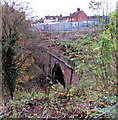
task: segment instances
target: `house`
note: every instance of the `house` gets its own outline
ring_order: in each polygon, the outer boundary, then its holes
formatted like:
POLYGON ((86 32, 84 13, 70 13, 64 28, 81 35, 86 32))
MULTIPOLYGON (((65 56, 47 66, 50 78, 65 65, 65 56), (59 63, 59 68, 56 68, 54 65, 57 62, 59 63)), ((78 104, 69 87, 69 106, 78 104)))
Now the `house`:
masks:
POLYGON ((74 22, 83 21, 88 19, 88 16, 82 11, 80 11, 80 8, 77 8, 77 11, 71 14, 69 15, 71 16, 68 16, 67 20, 68 18, 68 22, 74 22))
POLYGON ((44 21, 44 23, 48 23, 59 22, 68 22, 68 18, 67 20, 68 16, 64 16, 63 18, 61 13, 60 16, 45 16, 44 21))
POLYGON ((47 23, 58 22, 58 20, 60 16, 45 16, 44 19, 44 23, 47 23))
POLYGON ((83 21, 89 19, 89 17, 82 11, 80 11, 80 8, 77 8, 77 11, 73 13, 68 16, 64 16, 59 18, 59 22, 74 22, 83 21))
POLYGON ((62 14, 59 16, 48 16, 50 15, 46 16, 45 15, 44 22, 45 23, 49 24, 47 23, 59 22, 76 22, 86 20, 90 18, 82 11, 80 11, 80 8, 77 8, 77 11, 71 14, 69 15, 71 16, 62 16, 62 14))
POLYGON ((61 17, 57 20, 60 22, 68 22, 68 16, 63 16, 65 17, 61 17))
POLYGON ((61 14, 58 19, 59 22, 68 22, 68 16, 63 16, 62 18, 62 14, 61 14))

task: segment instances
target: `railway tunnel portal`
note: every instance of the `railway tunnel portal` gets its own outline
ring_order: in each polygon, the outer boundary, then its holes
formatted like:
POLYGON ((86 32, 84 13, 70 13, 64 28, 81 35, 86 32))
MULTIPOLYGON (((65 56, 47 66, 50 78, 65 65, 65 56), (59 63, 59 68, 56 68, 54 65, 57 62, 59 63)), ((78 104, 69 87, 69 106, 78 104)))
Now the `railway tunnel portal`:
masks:
POLYGON ((46 48, 39 46, 41 47, 36 48, 34 54, 33 52, 33 56, 35 60, 35 64, 43 70, 47 77, 51 78, 53 84, 55 84, 60 83, 64 88, 68 88, 72 85, 76 86, 77 88, 78 84, 78 76, 75 72, 74 69, 74 65, 71 61, 66 59, 62 56, 57 53, 56 55, 56 53, 54 54, 46 49, 46 48))

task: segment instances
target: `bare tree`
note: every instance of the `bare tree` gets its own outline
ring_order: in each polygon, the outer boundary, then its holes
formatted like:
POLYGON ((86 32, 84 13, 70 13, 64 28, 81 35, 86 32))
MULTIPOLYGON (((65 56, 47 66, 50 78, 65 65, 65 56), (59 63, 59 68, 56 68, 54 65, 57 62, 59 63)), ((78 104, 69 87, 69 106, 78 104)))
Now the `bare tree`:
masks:
MULTIPOLYGON (((5 86, 7 85, 9 92, 10 90, 10 95, 13 100, 13 93, 15 89, 16 81, 16 79, 18 75, 18 68, 20 68, 21 67, 23 63, 27 58, 24 59, 20 61, 17 61, 21 54, 19 53, 18 57, 17 58, 13 57, 16 55, 16 44, 19 39, 23 38, 27 39, 31 32, 30 31, 30 21, 28 20, 26 20, 26 14, 25 16, 24 6, 23 6, 19 3, 12 1, 14 2, 8 2, 4 0, 2 3, 2 29, 3 27, 2 34, 2 65, 3 69, 4 83, 7 83, 3 85, 5 86), (16 66, 18 65, 18 62, 20 62, 20 66, 16 66)), ((26 7, 25 10, 27 7, 26 5, 26 7)))

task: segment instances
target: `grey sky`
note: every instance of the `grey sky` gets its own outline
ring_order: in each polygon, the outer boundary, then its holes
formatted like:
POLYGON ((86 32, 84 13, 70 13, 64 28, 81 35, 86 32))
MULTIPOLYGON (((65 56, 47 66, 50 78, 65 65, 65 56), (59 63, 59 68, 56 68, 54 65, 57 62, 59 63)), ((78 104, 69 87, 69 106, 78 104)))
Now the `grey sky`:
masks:
MULTIPOLYGON (((77 8, 79 8, 84 11, 88 16, 89 14, 89 16, 94 14, 94 12, 90 9, 89 8, 89 2, 92 0, 26 0, 24 1, 28 1, 31 3, 29 4, 32 9, 33 7, 34 14, 38 16, 39 18, 42 17, 46 16, 47 15, 58 15, 62 14, 64 16, 69 15, 71 13, 75 12, 77 8)), ((104 2, 108 1, 109 3, 109 11, 112 11, 116 9, 116 1, 118 0, 94 0, 97 1, 106 1, 104 2)), ((108 9, 106 8, 104 7, 104 9, 108 9)), ((24 0, 19 0, 22 1, 24 0)))

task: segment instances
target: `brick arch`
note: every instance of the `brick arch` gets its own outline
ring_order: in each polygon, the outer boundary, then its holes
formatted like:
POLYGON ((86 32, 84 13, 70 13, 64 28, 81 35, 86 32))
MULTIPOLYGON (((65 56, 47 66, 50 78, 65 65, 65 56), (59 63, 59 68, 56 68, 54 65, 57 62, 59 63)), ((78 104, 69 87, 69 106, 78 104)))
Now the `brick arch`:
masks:
MULTIPOLYGON (((52 81, 55 82, 54 79, 55 78, 51 78, 55 75, 53 75, 53 71, 55 71, 55 70, 58 65, 58 72, 60 68, 60 70, 62 74, 60 75, 63 77, 61 77, 63 80, 65 84, 66 85, 61 84, 67 88, 69 88, 72 86, 70 85, 78 86, 78 76, 74 71, 74 67, 71 66, 75 66, 68 60, 67 60, 61 56, 56 55, 52 53, 51 53, 43 48, 41 50, 41 48, 37 50, 33 53, 33 55, 35 58, 35 64, 39 66, 43 71, 45 73, 46 77, 48 77, 54 80, 52 81)), ((57 82, 59 82, 58 80, 57 82)), ((59 80, 59 77, 58 78, 59 80)))
POLYGON ((64 89, 66 87, 64 77, 63 72, 60 65, 57 63, 55 63, 53 68, 52 71, 52 78, 53 84, 57 84, 59 82, 62 86, 63 84, 64 89))

